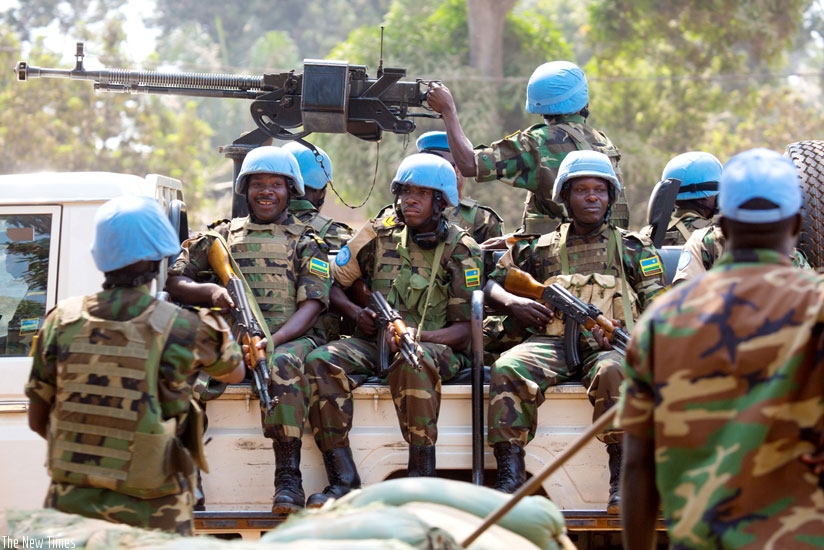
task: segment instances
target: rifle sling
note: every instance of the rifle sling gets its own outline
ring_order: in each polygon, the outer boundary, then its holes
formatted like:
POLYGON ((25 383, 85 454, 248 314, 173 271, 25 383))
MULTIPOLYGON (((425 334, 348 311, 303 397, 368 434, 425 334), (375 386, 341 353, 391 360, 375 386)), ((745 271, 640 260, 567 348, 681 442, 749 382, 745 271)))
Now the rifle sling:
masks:
POLYGON ((273 341, 264 317, 259 307, 257 300, 254 295, 240 268, 236 263, 231 253, 231 249, 223 236, 215 230, 208 230, 205 234, 213 237, 219 240, 224 246, 229 259, 230 265, 242 284, 252 314, 257 321, 265 335, 267 340, 267 356, 271 357, 274 350, 273 341))
MULTIPOLYGON (((427 293, 426 299, 418 329, 415 338, 417 344, 420 340, 420 334, 423 329, 426 315, 434 286, 435 279, 440 268, 440 264, 445 246, 445 241, 440 241, 435 251, 427 293)), ((408 226, 405 226, 401 233, 401 245, 406 249, 408 238, 408 226)), ((410 265, 406 266, 411 269, 410 265)))

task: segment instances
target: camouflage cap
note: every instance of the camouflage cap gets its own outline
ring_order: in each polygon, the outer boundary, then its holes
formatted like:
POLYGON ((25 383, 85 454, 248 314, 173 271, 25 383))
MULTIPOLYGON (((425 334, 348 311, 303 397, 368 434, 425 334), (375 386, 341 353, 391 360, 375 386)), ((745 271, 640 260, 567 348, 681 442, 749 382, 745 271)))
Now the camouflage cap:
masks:
POLYGON ((777 152, 763 148, 756 148, 733 156, 725 165, 721 174, 719 190, 719 207, 723 216, 736 221, 755 224, 776 222, 790 217, 799 212, 802 205, 802 196, 798 171, 791 160, 777 152), (755 207, 746 205, 753 199, 763 199, 764 203, 755 207))

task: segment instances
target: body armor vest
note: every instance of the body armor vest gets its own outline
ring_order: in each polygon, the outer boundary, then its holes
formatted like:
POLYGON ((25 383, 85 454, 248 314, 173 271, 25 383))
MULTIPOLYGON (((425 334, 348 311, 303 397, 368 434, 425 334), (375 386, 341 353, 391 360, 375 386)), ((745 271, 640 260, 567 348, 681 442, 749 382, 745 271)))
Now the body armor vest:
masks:
MULTIPOLYGON (((376 243, 375 262, 371 284, 371 290, 379 290, 387 296, 387 301, 403 316, 408 324, 419 326, 429 287, 436 250, 423 250, 412 242, 410 236, 404 248, 401 236, 402 226, 397 226, 387 229, 378 229, 376 243)), ((438 265, 439 270, 434 282, 423 330, 436 330, 446 326, 446 308, 448 300, 449 283, 445 281, 445 271, 438 265)), ((456 225, 450 225, 447 235, 441 265, 447 260, 454 245, 460 240, 460 235, 465 232, 456 225)))
POLYGON ((180 493, 181 489, 171 459, 179 450, 176 418, 163 420, 157 387, 160 360, 165 342, 177 316, 177 307, 165 302, 155 302, 136 318, 121 322, 94 317, 85 309, 83 297, 77 297, 61 303, 57 313, 61 332, 78 321, 83 325, 69 344, 68 353, 57 359, 59 397, 51 414, 49 426, 49 468, 53 481, 81 486, 102 488, 145 499, 180 493))
POLYGON ((227 241, 231 253, 253 293, 271 333, 275 333, 297 310, 296 295, 297 270, 295 266, 297 259, 297 246, 300 238, 307 226, 295 224, 286 226, 277 224, 255 224, 247 218, 238 218, 231 221, 227 241))

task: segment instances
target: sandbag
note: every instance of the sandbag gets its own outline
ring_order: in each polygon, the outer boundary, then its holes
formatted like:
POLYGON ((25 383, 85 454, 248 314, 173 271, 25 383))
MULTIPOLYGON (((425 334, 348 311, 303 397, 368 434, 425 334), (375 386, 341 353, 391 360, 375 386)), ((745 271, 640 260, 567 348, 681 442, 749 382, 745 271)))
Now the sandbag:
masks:
POLYGON ((460 544, 444 530, 431 526, 412 514, 393 506, 387 506, 377 503, 357 507, 339 506, 293 514, 282 524, 262 537, 261 542, 278 542, 306 541, 310 539, 357 540, 381 539, 386 540, 399 540, 413 548, 424 550, 460 550, 460 544))
MULTIPOLYGON (((428 478, 420 477, 395 479, 376 484, 350 493, 330 504, 330 509, 337 507, 360 507, 379 502, 389 505, 398 506, 414 501, 441 504, 462 510, 483 519, 502 506, 511 496, 492 489, 463 482, 439 478, 428 478)), ((497 523, 499 525, 524 537, 540 548, 550 550, 556 548, 555 538, 566 533, 565 523, 562 513, 550 500, 540 496, 530 496, 524 498, 497 523)))

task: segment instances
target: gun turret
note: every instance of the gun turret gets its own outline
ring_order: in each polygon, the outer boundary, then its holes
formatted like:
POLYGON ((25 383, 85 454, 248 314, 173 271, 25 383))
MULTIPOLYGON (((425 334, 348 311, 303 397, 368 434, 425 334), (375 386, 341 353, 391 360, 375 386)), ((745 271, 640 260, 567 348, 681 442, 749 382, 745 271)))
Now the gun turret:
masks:
POLYGON ((334 133, 349 133, 367 141, 379 141, 384 131, 407 135, 416 129, 412 117, 438 118, 436 114, 411 112, 410 109, 425 108, 426 91, 423 81, 401 81, 407 72, 400 68, 383 68, 377 79, 369 78, 365 66, 351 65, 345 62, 305 59, 303 73, 291 72, 253 76, 198 73, 173 73, 116 69, 88 71, 84 68, 84 43, 77 42, 75 69, 42 68, 29 66, 25 61, 19 61, 14 70, 20 82, 34 78, 62 78, 93 81, 95 90, 125 93, 138 93, 244 99, 251 100, 251 115, 260 130, 270 137, 282 140, 303 138, 313 132, 334 133), (286 129, 302 128, 294 133, 286 129))

